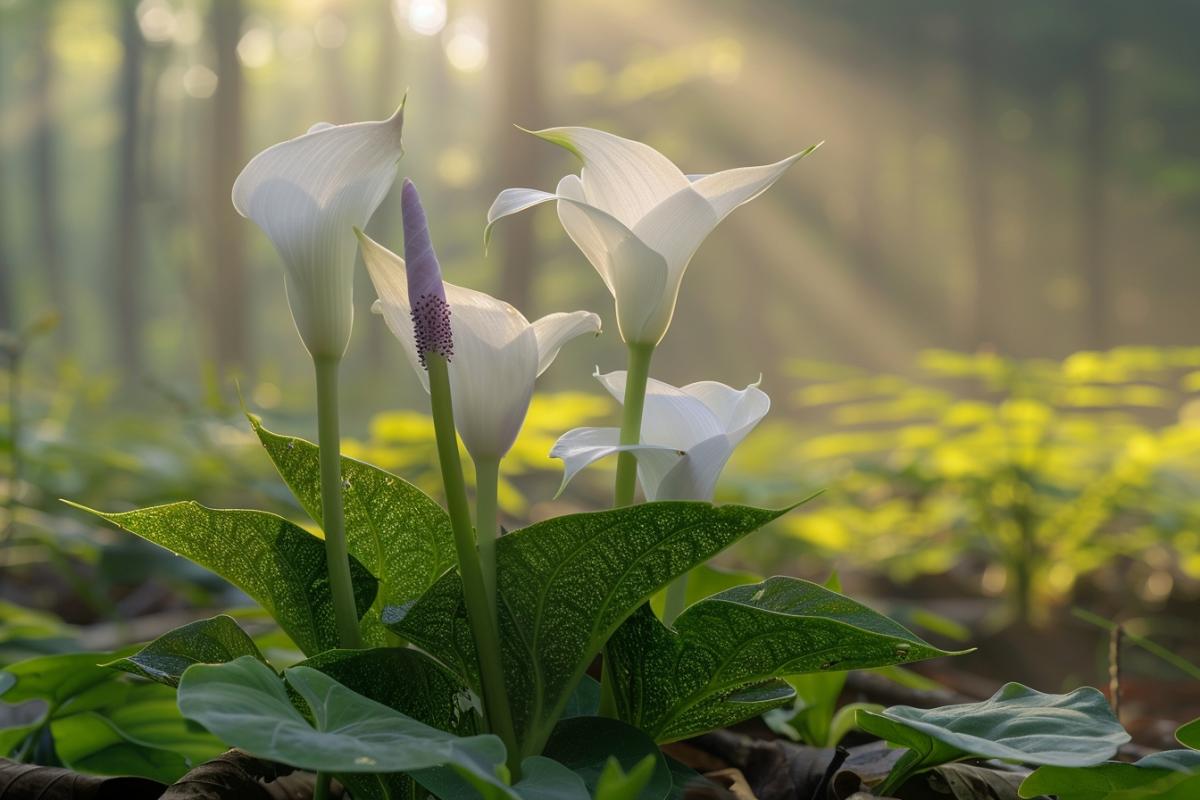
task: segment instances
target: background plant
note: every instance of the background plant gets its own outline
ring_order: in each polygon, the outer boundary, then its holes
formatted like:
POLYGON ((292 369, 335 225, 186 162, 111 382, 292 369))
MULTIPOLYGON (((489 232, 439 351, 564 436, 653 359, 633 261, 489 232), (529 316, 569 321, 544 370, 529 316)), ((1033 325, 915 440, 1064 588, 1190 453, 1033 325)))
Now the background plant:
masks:
POLYGON ((931 352, 923 356, 918 377, 876 376, 842 368, 796 363, 795 404, 806 413, 831 422, 836 429, 812 435, 793 447, 779 446, 780 436, 761 451, 744 454, 742 464, 764 479, 753 460, 780 457, 829 487, 819 509, 788 524, 787 534, 824 554, 842 554, 847 563, 880 563, 898 579, 962 569, 968 564, 990 565, 982 572, 982 589, 1006 592, 1014 615, 1028 620, 1070 594, 1079 578, 1121 563, 1136 564, 1126 586, 1145 597, 1163 599, 1177 581, 1194 580, 1196 444, 1200 437, 1192 403, 1198 354, 1190 349, 1163 350, 1126 348, 1102 353, 1084 352, 1057 363, 931 352))

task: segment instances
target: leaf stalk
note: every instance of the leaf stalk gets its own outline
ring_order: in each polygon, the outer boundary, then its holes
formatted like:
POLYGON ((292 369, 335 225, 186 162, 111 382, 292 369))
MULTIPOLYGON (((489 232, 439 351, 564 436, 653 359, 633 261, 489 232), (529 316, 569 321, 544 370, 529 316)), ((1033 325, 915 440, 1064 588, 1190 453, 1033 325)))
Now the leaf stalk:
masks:
POLYGON ((504 742, 508 756, 508 766, 514 782, 519 779, 520 754, 504 679, 498 630, 488 599, 480 552, 471 520, 454 419, 447 360, 435 351, 426 351, 425 356, 429 377, 432 413, 439 460, 454 537, 466 608, 477 650, 482 687, 484 715, 490 730, 504 742))

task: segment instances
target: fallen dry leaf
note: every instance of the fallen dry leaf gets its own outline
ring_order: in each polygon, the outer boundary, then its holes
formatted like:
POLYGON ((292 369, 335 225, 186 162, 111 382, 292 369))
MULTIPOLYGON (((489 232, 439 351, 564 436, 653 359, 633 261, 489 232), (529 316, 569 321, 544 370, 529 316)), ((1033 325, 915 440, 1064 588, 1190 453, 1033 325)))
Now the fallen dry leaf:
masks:
POLYGON ((758 800, 741 771, 733 767, 705 773, 705 777, 725 787, 739 800, 758 800))

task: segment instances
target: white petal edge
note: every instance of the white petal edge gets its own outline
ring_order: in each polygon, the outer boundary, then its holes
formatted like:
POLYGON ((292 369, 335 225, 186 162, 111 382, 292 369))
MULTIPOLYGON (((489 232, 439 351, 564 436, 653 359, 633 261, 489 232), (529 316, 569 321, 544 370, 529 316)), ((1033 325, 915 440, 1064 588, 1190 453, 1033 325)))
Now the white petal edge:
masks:
POLYGON ((491 205, 487 213, 487 222, 484 235, 486 248, 490 241, 494 225, 500 220, 504 218, 549 201, 558 199, 556 194, 528 188, 509 188, 501 191, 491 205))
POLYGON ((669 324, 672 308, 663 306, 669 282, 669 267, 663 256, 646 245, 622 222, 603 210, 584 202, 560 194, 558 208, 560 219, 568 234, 601 275, 616 301, 616 313, 619 331, 624 342, 656 344, 661 340, 669 324))
MULTIPOLYGON (((588 203, 578 176, 569 175, 561 179, 554 194, 531 189, 507 189, 499 194, 488 213, 488 226, 485 231, 485 243, 490 240, 492 226, 502 218, 550 200, 557 200, 560 221, 568 235, 596 270, 617 302, 618 327, 624 341, 657 344, 665 333, 674 310, 674 298, 678 291, 678 282, 671 286, 671 268, 666 258, 642 241, 622 222, 607 212, 588 203)), ((712 214, 705 204, 704 214, 712 214)))
POLYGON ((531 400, 539 362, 538 346, 535 332, 524 316, 512 305, 481 292, 447 283, 445 287, 450 310, 454 352, 448 364, 456 426, 464 445, 475 461, 502 458, 511 447, 522 426, 531 400))
POLYGON ((653 500, 691 500, 712 501, 718 480, 736 445, 725 435, 719 435, 700 443, 687 451, 686 455, 665 474, 657 485, 653 500))
MULTIPOLYGON (((550 456, 564 461, 563 479, 556 496, 561 495, 567 485, 582 469, 600 459, 622 452, 634 452, 638 457, 639 479, 644 465, 654 489, 662 475, 666 475, 684 455, 679 449, 650 445, 618 445, 620 433, 618 428, 577 428, 563 434, 551 449, 550 456)), ((652 488, 643 483, 643 491, 647 498, 652 497, 652 488)))
POLYGON ((372 311, 382 316, 386 325, 400 343, 408 361, 425 391, 429 391, 428 376, 417 354, 407 284, 407 277, 404 259, 372 239, 360 230, 356 229, 363 260, 378 298, 372 305, 372 311))
POLYGON ((542 317, 531 324, 537 341, 538 357, 537 375, 541 375, 553 362, 562 346, 572 339, 587 334, 599 335, 601 328, 601 321, 598 315, 587 311, 555 313, 542 317))
MULTIPOLYGON (((560 180, 556 188, 557 212, 561 223, 568 236, 601 277, 610 293, 616 297, 606 240, 588 214, 578 208, 576 204, 586 204, 581 183, 577 175, 567 175, 560 180)), ((619 221, 614 221, 614 227, 620 225, 619 221)))
POLYGON ((681 387, 680 391, 702 402, 713 414, 723 432, 729 436, 731 447, 736 447, 768 413, 771 405, 769 396, 759 388, 761 379, 739 391, 716 381, 700 381, 681 387))
POLYGON ((736 208, 755 198, 775 183, 792 165, 818 148, 819 143, 782 160, 768 165, 732 169, 700 177, 691 183, 691 187, 708 201, 719 222, 736 208))
POLYGON ((563 147, 578 156, 584 164, 580 174, 587 202, 609 213, 628 227, 632 227, 648 212, 668 197, 689 184, 686 176, 666 157, 646 144, 595 129, 583 127, 558 127, 532 132, 536 136, 563 147))
MULTIPOLYGON (((640 439, 642 443, 673 448, 685 451, 708 439, 725 433, 715 415, 702 401, 669 384, 650 378, 647 384, 640 439)), ((618 371, 602 374, 597 370, 593 375, 617 401, 623 403, 627 376, 626 371, 618 371)))

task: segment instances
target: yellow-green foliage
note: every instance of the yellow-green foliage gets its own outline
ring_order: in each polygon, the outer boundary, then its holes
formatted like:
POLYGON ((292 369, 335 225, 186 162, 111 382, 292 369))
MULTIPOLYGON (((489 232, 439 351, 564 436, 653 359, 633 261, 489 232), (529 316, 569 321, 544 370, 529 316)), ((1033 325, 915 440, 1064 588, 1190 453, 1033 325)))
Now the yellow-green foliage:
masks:
POLYGON ((1061 362, 1008 360, 992 354, 973 355, 936 351, 923 354, 916 378, 877 376, 798 363, 793 403, 805 416, 821 418, 825 432, 798 439, 787 459, 776 458, 776 468, 813 476, 829 488, 824 502, 786 522, 786 532, 820 552, 887 568, 898 578, 979 564, 984 590, 1010 592, 1022 616, 1068 594, 1079 577, 1126 555, 1140 560, 1133 587, 1151 599, 1162 599, 1181 575, 1200 579, 1200 397, 1200 349, 1124 348, 1107 352, 1080 352, 1061 362))
MULTIPOLYGON (((561 471, 561 462, 550 458, 548 453, 559 435, 572 428, 594 423, 614 415, 614 405, 607 397, 578 391, 534 395, 524 426, 513 447, 503 461, 498 500, 501 508, 510 514, 523 515, 527 508, 527 499, 512 479, 534 472, 561 471)), ((369 441, 343 440, 343 453, 400 474, 434 496, 440 495, 441 485, 431 416, 415 411, 389 411, 377 415, 371 420, 369 441)), ((472 463, 464 452, 464 465, 472 463)))
MULTIPOLYGON (((913 376, 875 375, 842 366, 793 362, 790 396, 781 379, 768 388, 776 398, 776 409, 735 455, 722 481, 718 499, 776 505, 823 487, 824 498, 773 528, 782 549, 834 560, 907 580, 921 574, 956 572, 990 593, 1007 592, 1022 616, 1069 597, 1079 577, 1132 558, 1133 569, 1115 571, 1122 587, 1161 601, 1179 580, 1200 580, 1200 349, 1125 348, 1106 352, 1080 352, 1060 362, 931 351, 923 354, 913 376)), ((503 465, 499 504, 518 520, 529 513, 529 500, 550 498, 562 465, 547 455, 557 437, 574 426, 612 423, 616 405, 599 394, 568 392, 535 396, 523 431, 503 465)), ((345 441, 346 453, 401 474, 435 496, 440 489, 430 417, 414 411, 392 411, 374 417, 367 441, 345 441)))

